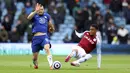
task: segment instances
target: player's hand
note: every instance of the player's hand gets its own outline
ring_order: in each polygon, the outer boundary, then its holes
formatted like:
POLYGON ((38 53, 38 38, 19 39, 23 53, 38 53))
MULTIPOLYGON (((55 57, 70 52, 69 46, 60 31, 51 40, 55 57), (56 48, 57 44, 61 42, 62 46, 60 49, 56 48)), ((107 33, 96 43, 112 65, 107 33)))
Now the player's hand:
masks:
POLYGON ((40 10, 41 4, 37 3, 35 7, 35 11, 38 12, 40 10))
POLYGON ((50 27, 49 28, 49 32, 52 33, 56 30, 55 29, 50 27))

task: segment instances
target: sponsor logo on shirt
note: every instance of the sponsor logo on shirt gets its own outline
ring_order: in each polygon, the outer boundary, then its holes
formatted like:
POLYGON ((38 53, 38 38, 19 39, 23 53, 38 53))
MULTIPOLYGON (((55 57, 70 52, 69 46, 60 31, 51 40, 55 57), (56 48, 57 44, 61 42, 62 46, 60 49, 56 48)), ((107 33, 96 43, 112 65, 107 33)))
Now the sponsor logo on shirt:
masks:
POLYGON ((93 43, 97 41, 96 40, 94 37, 93 42, 88 36, 84 36, 84 38, 86 38, 91 44, 95 44, 93 43))

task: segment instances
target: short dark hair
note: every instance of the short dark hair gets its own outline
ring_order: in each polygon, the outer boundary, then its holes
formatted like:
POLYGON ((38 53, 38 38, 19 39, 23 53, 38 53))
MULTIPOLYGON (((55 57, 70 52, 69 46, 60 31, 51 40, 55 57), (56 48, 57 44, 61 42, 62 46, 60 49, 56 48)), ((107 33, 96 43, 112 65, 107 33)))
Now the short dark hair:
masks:
POLYGON ((96 24, 92 24, 91 27, 93 27, 97 30, 98 30, 98 26, 96 24))

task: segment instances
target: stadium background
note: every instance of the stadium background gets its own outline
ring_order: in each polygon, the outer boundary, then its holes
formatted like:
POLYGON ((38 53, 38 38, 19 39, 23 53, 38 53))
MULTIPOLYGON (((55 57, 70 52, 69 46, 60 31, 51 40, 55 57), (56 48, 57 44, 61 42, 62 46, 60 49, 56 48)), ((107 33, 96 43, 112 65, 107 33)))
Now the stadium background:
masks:
MULTIPOLYGON (((78 32, 82 32, 86 30, 89 30, 89 26, 92 24, 97 24, 99 27, 99 31, 101 32, 102 38, 103 50, 109 49, 105 52, 111 50, 110 48, 114 45, 114 49, 116 49, 115 47, 118 46, 118 49, 124 50, 124 48, 125 48, 127 54, 129 53, 130 35, 130 1, 128 0, 0 0, 0 19, 1 17, 0 24, 0 43, 3 43, 7 44, 6 48, 11 50, 13 48, 10 47, 16 48, 18 51, 19 47, 13 46, 9 44, 14 43, 16 43, 16 45, 20 43, 28 44, 31 43, 32 35, 31 30, 31 26, 32 28, 31 22, 26 19, 29 13, 34 10, 34 7, 37 2, 43 5, 44 5, 45 11, 46 12, 48 12, 51 16, 53 20, 54 25, 56 29, 56 31, 52 34, 50 34, 50 39, 52 44, 62 44, 68 43, 66 44, 73 43, 78 43, 80 40, 75 34, 74 30, 77 30, 78 32), (121 48, 124 44, 125 45, 129 46, 127 48, 125 47, 121 48)), ((6 51, 2 49, 5 48, 4 44, 0 44, 1 46, 1 52, 5 51, 6 53, 6 51)), ((58 47, 61 48, 63 47, 58 47)))
MULTIPOLYGON (((130 51, 130 0, 0 0, 0 72, 3 73, 40 73, 46 72, 51 73, 51 71, 48 71, 48 66, 46 63, 46 57, 45 59, 40 54, 40 66, 43 67, 44 71, 41 69, 37 71, 32 70, 33 69, 28 68, 28 64, 32 63, 31 62, 31 37, 32 39, 31 28, 32 26, 30 22, 26 19, 28 14, 35 9, 34 8, 34 7, 37 2, 45 6, 45 11, 49 13, 51 15, 56 31, 52 34, 50 34, 50 39, 52 44, 52 48, 51 50, 52 54, 57 55, 66 55, 70 52, 70 48, 74 45, 75 45, 81 40, 75 35, 74 30, 77 30, 78 32, 82 32, 86 30, 89 30, 89 26, 92 24, 97 24, 99 27, 99 31, 101 32, 102 38, 102 63, 103 61, 102 67, 105 70, 97 71, 95 70, 96 66, 95 62, 96 60, 96 56, 94 55, 93 59, 84 64, 83 66, 78 69, 79 68, 74 68, 69 66, 71 65, 63 63, 65 56, 54 56, 54 60, 58 60, 62 62, 63 68, 64 69, 58 72, 64 73, 67 69, 70 73, 76 72, 72 70, 76 70, 78 72, 90 72, 101 73, 108 72, 129 73, 130 71, 130 65, 129 61, 130 61, 129 57, 130 51), (86 70, 86 65, 87 67, 88 70, 86 70), (32 71, 30 72, 31 69, 32 71)), ((42 50, 41 54, 45 54, 44 50, 43 52, 42 50)), ((96 53, 96 49, 95 51, 92 53, 96 53)), ((57 72, 56 70, 54 73, 57 72)))

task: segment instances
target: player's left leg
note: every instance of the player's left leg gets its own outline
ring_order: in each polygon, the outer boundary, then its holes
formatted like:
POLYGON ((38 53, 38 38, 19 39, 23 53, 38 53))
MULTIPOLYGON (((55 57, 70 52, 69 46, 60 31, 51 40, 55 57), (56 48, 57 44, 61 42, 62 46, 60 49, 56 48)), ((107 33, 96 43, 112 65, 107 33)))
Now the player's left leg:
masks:
POLYGON ((67 62, 73 57, 77 59, 81 58, 83 55, 86 55, 85 51, 84 50, 84 49, 79 46, 75 46, 72 48, 72 52, 66 57, 65 62, 67 62))
POLYGON ((50 69, 52 69, 52 65, 53 61, 52 56, 50 50, 50 44, 46 44, 45 43, 44 48, 47 54, 47 59, 49 63, 50 67, 50 69))
POLYGON ((72 52, 66 57, 65 62, 68 62, 72 57, 76 57, 78 52, 78 48, 77 50, 78 47, 76 46, 72 48, 72 52))
POLYGON ((80 66, 80 63, 84 62, 90 59, 91 57, 92 59, 92 55, 90 54, 86 54, 85 50, 79 46, 77 46, 76 56, 74 56, 78 59, 75 61, 71 62, 71 65, 74 66, 80 66))

